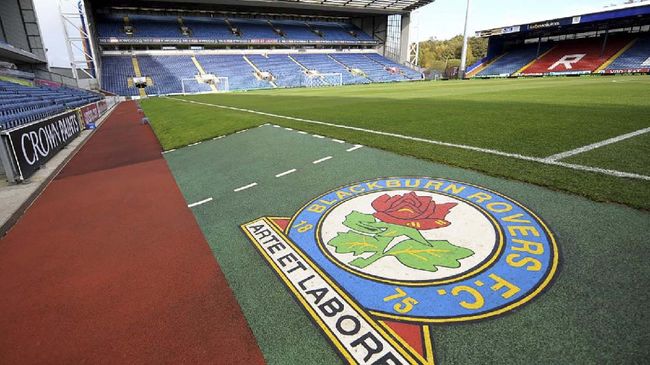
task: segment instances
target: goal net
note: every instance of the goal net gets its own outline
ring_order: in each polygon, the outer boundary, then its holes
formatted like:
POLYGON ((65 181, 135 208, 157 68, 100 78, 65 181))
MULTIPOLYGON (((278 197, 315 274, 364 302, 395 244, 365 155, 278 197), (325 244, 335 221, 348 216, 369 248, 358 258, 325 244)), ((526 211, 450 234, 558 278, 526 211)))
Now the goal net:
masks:
POLYGON ((342 84, 342 73, 305 73, 303 76, 303 80, 302 84, 306 87, 318 87, 341 86, 342 84))
POLYGON ((182 93, 185 94, 201 93, 220 92, 225 92, 229 91, 229 77, 217 77, 213 75, 204 74, 193 78, 184 78, 181 80, 182 84, 182 93))

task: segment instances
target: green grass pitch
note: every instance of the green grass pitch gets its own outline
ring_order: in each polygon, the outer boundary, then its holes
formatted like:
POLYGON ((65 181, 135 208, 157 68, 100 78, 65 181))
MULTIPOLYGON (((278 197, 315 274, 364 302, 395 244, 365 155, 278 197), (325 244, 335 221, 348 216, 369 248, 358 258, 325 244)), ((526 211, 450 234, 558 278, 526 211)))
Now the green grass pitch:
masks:
MULTIPOLYGON (((650 76, 602 77, 483 80, 457 82, 429 82, 369 85, 314 89, 281 89, 238 93, 185 96, 179 98, 343 125, 542 158, 645 128, 650 127, 650 76)), ((643 209, 650 209, 650 181, 622 178, 575 170, 451 147, 441 146, 332 127, 170 100, 166 98, 148 98, 141 103, 165 149, 171 149, 270 122, 281 125, 411 156, 579 194, 595 200, 616 202, 643 209)), ((647 134, 567 158, 563 162, 646 175, 650 173, 650 141, 647 134)))

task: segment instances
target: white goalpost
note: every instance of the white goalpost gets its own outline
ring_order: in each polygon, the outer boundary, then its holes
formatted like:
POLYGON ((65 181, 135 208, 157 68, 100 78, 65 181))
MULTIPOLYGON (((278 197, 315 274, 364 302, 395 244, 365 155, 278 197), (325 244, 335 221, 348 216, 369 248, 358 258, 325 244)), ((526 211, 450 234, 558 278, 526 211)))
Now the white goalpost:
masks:
POLYGON ((321 87, 342 86, 342 73, 304 73, 303 76, 303 80, 302 84, 306 87, 321 87))
POLYGON ((212 75, 205 74, 200 76, 203 82, 199 82, 196 78, 185 78, 181 79, 182 87, 182 95, 191 94, 202 93, 221 92, 225 92, 229 91, 229 77, 219 77, 212 75), (204 90, 207 88, 199 85, 204 85, 211 89, 209 90, 204 90))

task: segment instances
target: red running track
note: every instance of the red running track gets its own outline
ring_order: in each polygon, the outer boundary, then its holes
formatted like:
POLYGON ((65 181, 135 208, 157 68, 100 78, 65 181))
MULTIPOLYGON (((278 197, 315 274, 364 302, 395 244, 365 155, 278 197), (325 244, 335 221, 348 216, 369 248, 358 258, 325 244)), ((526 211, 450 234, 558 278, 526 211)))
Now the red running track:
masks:
POLYGON ((251 331, 191 212, 188 208, 160 151, 160 145, 149 127, 140 125, 135 103, 127 102, 119 106, 0 243, 0 363, 183 363, 262 364, 264 360, 251 331))

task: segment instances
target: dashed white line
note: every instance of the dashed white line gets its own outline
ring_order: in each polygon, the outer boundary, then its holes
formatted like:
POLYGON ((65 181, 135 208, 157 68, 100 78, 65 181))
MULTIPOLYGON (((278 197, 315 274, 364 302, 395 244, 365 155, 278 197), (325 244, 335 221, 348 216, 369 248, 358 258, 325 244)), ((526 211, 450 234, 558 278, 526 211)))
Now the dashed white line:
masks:
POLYGON ((309 134, 308 133, 303 131, 297 131, 297 133, 305 135, 309 134))
POLYGON ((278 125, 271 125, 275 128, 282 128, 278 125))
POLYGON ((297 171, 297 169, 292 169, 287 171, 286 171, 279 174, 275 175, 276 178, 282 177, 288 175, 297 171))
POLYGON ((198 145, 202 143, 202 141, 197 142, 192 144, 189 144, 188 147, 194 146, 198 145))
POLYGON ((329 156, 325 157, 315 161, 313 161, 313 164, 318 164, 322 162, 326 161, 333 158, 332 156, 329 156))
POLYGON ((332 141, 337 143, 344 144, 345 142, 346 141, 336 139, 332 139, 332 141))
POLYGON ((239 192, 253 187, 259 185, 256 183, 252 183, 247 185, 234 189, 234 192, 239 192))
POLYGON ((314 134, 313 137, 320 138, 318 139, 323 139, 326 137, 323 136, 314 134))
POLYGON ((171 150, 163 151, 162 154, 165 154, 176 151, 176 149, 169 149, 171 150))
POLYGON ((293 131, 293 129, 291 128, 285 127, 287 128, 283 128, 288 131, 293 131))
POLYGON ((216 140, 224 138, 224 136, 218 136, 216 137, 215 137, 211 140, 216 140))
POLYGON ((351 152, 359 149, 365 147, 362 145, 355 145, 355 146, 346 150, 347 152, 351 152))
POLYGON ((243 130, 238 131, 234 134, 238 134, 248 131, 248 129, 245 129, 243 130))
POLYGON ((205 199, 188 205, 188 208, 190 208, 207 203, 213 200, 213 198, 211 197, 206 199, 205 199))

